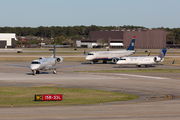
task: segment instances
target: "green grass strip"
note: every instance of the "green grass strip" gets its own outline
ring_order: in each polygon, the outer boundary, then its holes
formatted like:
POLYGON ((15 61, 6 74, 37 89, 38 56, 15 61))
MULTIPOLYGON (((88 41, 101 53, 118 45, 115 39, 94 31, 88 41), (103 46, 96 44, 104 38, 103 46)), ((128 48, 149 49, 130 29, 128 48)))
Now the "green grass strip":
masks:
POLYGON ((103 91, 101 90, 88 89, 70 88, 49 87, 0 87, 0 107, 5 107, 9 106, 10 107, 12 103, 14 107, 15 106, 44 106, 63 105, 70 105, 89 104, 100 103, 100 100, 102 103, 109 102, 122 101, 126 101, 131 100, 139 98, 138 97, 134 95, 120 93, 103 91), (59 101, 34 101, 34 98, 35 94, 63 94, 63 99, 65 100, 59 101))

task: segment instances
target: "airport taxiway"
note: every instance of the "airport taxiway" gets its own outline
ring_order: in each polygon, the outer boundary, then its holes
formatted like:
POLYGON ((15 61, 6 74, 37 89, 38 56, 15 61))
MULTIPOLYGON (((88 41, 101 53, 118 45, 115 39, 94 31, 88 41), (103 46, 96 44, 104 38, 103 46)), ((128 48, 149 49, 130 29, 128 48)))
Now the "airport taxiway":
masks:
MULTIPOLYGON (((88 65, 88 66, 72 68, 58 69, 58 74, 52 74, 52 71, 43 72, 35 76, 33 76, 29 68, 24 68, 12 66, 7 66, 4 64, 14 64, 29 65, 29 62, 0 62, 0 86, 25 87, 41 86, 46 85, 51 85, 55 87, 73 87, 84 88, 97 89, 109 91, 128 93, 134 94, 140 96, 140 98, 136 100, 123 102, 118 102, 89 105, 62 106, 36 107, 6 107, 0 108, 0 119, 26 119, 33 120, 44 119, 73 119, 83 119, 81 120, 88 119, 113 119, 117 120, 121 119, 134 120, 139 120, 143 119, 152 120, 157 119, 159 120, 180 119, 180 80, 178 77, 180 77, 179 73, 102 73, 80 72, 73 72, 76 71, 87 71, 100 70, 131 69, 138 69, 135 67, 130 68, 127 66, 120 68, 114 64, 97 64, 91 65, 87 62, 83 62, 83 64, 79 62, 64 62, 60 65, 64 66, 71 65, 88 65)), ((166 66, 161 65, 157 66, 148 68, 149 69, 179 69, 178 67, 172 66, 166 66)), ((140 68, 143 69, 148 69, 146 68, 140 68)))

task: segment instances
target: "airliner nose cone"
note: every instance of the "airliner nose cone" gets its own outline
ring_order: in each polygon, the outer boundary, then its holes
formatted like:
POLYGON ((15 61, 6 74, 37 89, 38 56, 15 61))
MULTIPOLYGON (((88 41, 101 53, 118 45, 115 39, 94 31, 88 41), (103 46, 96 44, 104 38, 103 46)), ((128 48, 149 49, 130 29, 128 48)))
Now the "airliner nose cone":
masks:
POLYGON ((87 60, 91 60, 91 57, 90 56, 86 56, 85 60, 86 59, 87 60))

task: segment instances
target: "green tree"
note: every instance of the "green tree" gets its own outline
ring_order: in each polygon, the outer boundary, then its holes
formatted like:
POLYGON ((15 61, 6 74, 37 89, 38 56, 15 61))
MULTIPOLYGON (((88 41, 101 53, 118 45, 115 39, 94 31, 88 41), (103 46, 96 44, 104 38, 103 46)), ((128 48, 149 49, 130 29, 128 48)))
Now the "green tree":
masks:
POLYGON ((56 37, 54 40, 54 44, 60 45, 64 44, 62 43, 67 39, 63 36, 58 36, 60 37, 56 37))

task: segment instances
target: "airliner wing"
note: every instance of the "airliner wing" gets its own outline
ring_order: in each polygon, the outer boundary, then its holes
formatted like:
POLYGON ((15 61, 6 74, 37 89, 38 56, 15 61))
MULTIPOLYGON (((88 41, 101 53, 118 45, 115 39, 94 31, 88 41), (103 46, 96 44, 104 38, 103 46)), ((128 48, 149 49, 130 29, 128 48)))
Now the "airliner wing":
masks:
POLYGON ((30 66, 20 65, 7 64, 5 65, 11 66, 15 66, 22 67, 26 67, 30 68, 30 66))
POLYGON ((73 66, 62 66, 50 67, 50 69, 61 68, 76 67, 80 67, 89 66, 87 65, 75 65, 73 66))

